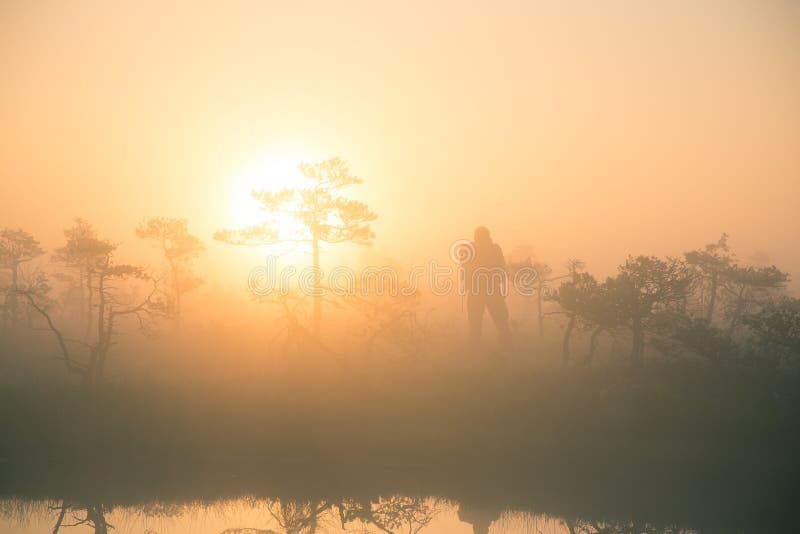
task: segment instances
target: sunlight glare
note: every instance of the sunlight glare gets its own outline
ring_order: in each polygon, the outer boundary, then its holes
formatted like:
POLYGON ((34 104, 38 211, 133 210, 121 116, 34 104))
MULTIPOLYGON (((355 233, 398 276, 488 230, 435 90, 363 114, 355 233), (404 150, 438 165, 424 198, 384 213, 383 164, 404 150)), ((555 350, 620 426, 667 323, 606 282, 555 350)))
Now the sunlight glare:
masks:
MULTIPOLYGON (((260 159, 248 165, 235 181, 230 193, 230 221, 238 227, 242 227, 257 224, 265 221, 269 217, 262 209, 259 203, 252 195, 253 191, 264 190, 276 192, 286 188, 301 187, 307 183, 297 167, 304 159, 285 156, 276 157, 272 156, 260 159)), ((278 215, 278 222, 283 226, 292 227, 298 224, 292 218, 284 215, 278 215)))

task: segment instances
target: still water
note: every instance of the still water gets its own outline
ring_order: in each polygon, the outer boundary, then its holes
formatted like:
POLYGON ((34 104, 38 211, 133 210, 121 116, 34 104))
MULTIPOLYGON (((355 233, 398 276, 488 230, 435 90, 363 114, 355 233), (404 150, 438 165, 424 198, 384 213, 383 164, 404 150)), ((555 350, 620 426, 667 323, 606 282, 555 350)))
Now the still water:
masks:
POLYGON ((419 533, 464 534, 510 533, 531 534, 587 534, 640 533, 686 534, 699 532, 693 529, 633 522, 569 519, 506 509, 488 509, 436 498, 415 498, 394 496, 370 500, 308 501, 284 501, 268 499, 245 498, 208 503, 165 504, 161 503, 115 507, 99 504, 73 504, 54 501, 28 501, 9 499, 1 502, 0 533, 36 534, 40 533, 151 534, 267 534, 380 533, 413 534, 419 533))

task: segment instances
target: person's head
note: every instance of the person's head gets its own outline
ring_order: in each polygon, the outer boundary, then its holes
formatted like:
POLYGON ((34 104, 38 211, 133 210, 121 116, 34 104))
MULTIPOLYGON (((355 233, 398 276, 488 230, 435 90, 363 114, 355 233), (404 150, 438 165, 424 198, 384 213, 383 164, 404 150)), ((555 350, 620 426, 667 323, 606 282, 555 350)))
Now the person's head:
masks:
POLYGON ((486 244, 491 243, 491 239, 489 229, 483 226, 480 226, 475 229, 474 234, 474 242, 477 244, 486 244))

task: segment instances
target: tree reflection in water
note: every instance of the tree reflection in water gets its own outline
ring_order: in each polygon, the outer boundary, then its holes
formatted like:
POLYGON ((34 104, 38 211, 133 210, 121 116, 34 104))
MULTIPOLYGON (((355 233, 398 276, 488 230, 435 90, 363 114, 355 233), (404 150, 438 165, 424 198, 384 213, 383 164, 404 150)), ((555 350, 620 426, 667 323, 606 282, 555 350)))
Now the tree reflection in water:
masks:
MULTIPOLYGON (((729 528, 696 529, 677 524, 618 519, 600 520, 552 515, 482 503, 478 500, 457 501, 441 498, 394 495, 389 497, 317 499, 242 498, 230 501, 170 503, 155 501, 147 504, 129 505, 89 499, 67 499, 60 501, 43 501, 20 499, 0 500, 0 531, 16 532, 32 518, 39 518, 53 534, 65 534, 91 531, 95 534, 134 532, 147 534, 194 533, 198 528, 193 522, 216 516, 213 528, 202 530, 227 534, 329 534, 347 532, 362 534, 418 534, 424 531, 437 531, 443 528, 470 525, 474 534, 689 534, 732 532, 729 528), (237 519, 253 523, 228 527, 224 524, 237 519)), ((739 532, 755 532, 759 530, 733 528, 739 532)))
POLYGON ((343 531, 355 528, 364 533, 375 532, 390 534, 417 534, 431 523, 442 508, 442 500, 401 496, 400 495, 375 499, 311 500, 300 501, 272 500, 267 501, 266 506, 281 530, 277 532, 272 530, 253 528, 228 528, 221 534, 303 534, 316 534, 340 527, 343 531))
POLYGON ((60 529, 67 527, 80 526, 85 525, 93 529, 95 534, 108 534, 109 529, 113 529, 113 527, 106 519, 106 514, 110 512, 111 508, 101 504, 72 504, 62 500, 60 507, 56 507, 58 514, 53 530, 53 534, 59 534, 60 529))

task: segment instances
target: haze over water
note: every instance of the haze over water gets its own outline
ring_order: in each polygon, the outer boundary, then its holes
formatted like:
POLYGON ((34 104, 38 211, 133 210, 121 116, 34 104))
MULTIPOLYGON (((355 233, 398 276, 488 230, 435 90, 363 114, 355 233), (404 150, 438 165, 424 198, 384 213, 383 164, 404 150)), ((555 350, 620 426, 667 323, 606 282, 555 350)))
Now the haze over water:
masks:
POLYGON ((252 534, 400 533, 487 534, 694 534, 788 532, 794 527, 800 456, 800 3, 789 0, 558 1, 200 1, 2 0, 0 12, 0 533, 252 534))

